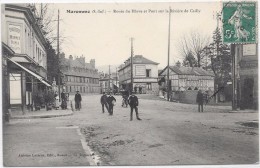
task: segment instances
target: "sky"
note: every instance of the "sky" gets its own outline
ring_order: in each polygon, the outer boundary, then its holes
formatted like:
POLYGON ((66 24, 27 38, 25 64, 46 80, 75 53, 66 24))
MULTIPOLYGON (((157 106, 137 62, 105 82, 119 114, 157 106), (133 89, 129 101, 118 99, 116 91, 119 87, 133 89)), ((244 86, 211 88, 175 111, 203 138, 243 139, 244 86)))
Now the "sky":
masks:
POLYGON ((168 11, 170 6, 173 11, 171 15, 170 44, 170 65, 183 58, 179 51, 180 38, 193 31, 197 31, 204 35, 208 35, 211 39, 214 29, 216 28, 217 22, 214 17, 215 13, 220 11, 222 5, 221 2, 183 2, 163 3, 153 3, 94 3, 64 4, 51 4, 50 6, 54 11, 54 15, 57 15, 57 10, 60 9, 60 26, 61 36, 65 37, 65 41, 61 45, 61 50, 65 53, 67 58, 69 55, 78 56, 84 56, 89 63, 90 59, 96 59, 96 67, 100 67, 110 65, 118 65, 123 64, 125 60, 131 56, 131 44, 130 37, 134 38, 133 44, 134 54, 143 56, 151 60, 159 63, 159 69, 163 68, 167 65, 168 47, 168 37, 169 15, 168 11), (88 11, 91 13, 68 13, 68 10, 75 11, 88 11), (185 9, 189 12, 184 13, 185 9), (93 13, 94 9, 96 13, 93 13))

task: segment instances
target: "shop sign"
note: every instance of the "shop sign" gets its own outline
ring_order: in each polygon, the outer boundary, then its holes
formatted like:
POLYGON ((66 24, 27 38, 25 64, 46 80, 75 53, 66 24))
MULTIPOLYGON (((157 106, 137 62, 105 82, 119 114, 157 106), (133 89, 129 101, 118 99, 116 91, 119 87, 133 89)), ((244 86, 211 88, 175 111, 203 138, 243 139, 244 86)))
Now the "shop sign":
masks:
POLYGON ((243 56, 255 56, 256 54, 256 44, 247 44, 243 45, 243 56))
POLYGON ((21 26, 17 25, 15 25, 9 24, 8 27, 8 35, 9 47, 13 49, 12 50, 16 53, 21 53, 21 26))
POLYGON ((135 75, 138 76, 145 76, 146 75, 145 72, 146 74, 145 67, 144 65, 143 65, 136 65, 135 68, 135 75))

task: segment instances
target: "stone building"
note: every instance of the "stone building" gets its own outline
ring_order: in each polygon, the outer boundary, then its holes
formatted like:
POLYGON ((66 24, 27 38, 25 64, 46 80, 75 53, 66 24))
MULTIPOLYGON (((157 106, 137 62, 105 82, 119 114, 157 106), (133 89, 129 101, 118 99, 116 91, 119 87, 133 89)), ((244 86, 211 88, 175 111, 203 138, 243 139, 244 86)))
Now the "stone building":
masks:
POLYGON ((4 103, 9 107, 6 108, 15 108, 22 109, 24 114, 26 110, 26 104, 28 108, 35 103, 33 98, 35 94, 39 94, 51 86, 47 81, 47 76, 46 41, 38 19, 33 11, 33 7, 23 4, 2 4, 1 18, 2 18, 1 24, 2 32, 2 61, 4 69, 3 80, 5 83, 3 88, 6 99, 4 103))
POLYGON ((63 88, 69 93, 76 93, 74 92, 78 91, 81 93, 100 93, 99 76, 98 71, 95 67, 95 59, 91 59, 89 63, 86 63, 85 58, 84 56, 77 57, 76 56, 74 60, 72 55, 69 56, 69 58, 65 58, 65 54, 61 52, 60 57, 60 67, 62 74, 63 84, 63 88))
MULTIPOLYGON (((158 64, 160 63, 157 63, 146 58, 141 55, 135 55, 133 58, 133 71, 132 69, 133 77, 133 86, 132 90, 135 92, 142 93, 152 93, 157 94, 158 90, 158 82, 157 84, 158 78, 158 64)), ((129 58, 120 66, 118 72, 120 89, 131 90, 131 59, 129 58)))

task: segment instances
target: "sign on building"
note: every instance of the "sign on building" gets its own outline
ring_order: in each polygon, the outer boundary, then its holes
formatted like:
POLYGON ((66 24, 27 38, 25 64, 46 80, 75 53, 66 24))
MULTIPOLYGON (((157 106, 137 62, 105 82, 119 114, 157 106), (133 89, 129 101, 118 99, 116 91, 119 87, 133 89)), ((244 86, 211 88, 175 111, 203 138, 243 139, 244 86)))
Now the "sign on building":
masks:
POLYGON ((226 43, 256 43, 256 36, 257 38, 256 31, 256 2, 224 2, 223 5, 223 42, 226 43))
POLYGON ((21 26, 17 25, 15 25, 9 24, 8 27, 8 39, 9 45, 14 52, 17 53, 21 53, 21 26))
POLYGON ((145 76, 146 74, 146 72, 145 65, 136 65, 135 68, 135 75, 138 76, 145 76))

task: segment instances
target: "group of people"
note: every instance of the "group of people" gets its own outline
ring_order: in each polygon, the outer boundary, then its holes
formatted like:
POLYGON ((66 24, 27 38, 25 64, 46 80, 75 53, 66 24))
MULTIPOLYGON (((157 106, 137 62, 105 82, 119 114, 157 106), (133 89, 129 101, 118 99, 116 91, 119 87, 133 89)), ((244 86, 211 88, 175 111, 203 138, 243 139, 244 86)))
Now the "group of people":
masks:
MULTIPOLYGON (((138 108, 139 102, 137 96, 136 96, 132 93, 131 92, 129 97, 127 94, 123 94, 122 97, 123 97, 123 101, 126 105, 126 108, 129 103, 130 108, 130 121, 134 120, 133 119, 133 110, 135 110, 136 114, 136 116, 137 120, 141 120, 138 113, 138 108)), ((109 93, 108 97, 104 91, 103 94, 101 97, 100 102, 102 106, 102 111, 104 114, 105 110, 105 106, 107 110, 109 114, 109 115, 113 115, 113 108, 115 104, 116 100, 111 94, 112 93, 109 93)))
MULTIPOLYGON (((78 92, 77 90, 74 98, 75 104, 75 109, 76 111, 81 109, 81 104, 82 98, 80 92, 79 94, 79 90, 78 92)), ((61 93, 61 109, 67 109, 67 104, 68 96, 65 92, 65 91, 64 89, 61 93)), ((54 106, 56 110, 57 109, 59 108, 59 103, 58 94, 56 91, 54 96, 55 98, 54 106)))

